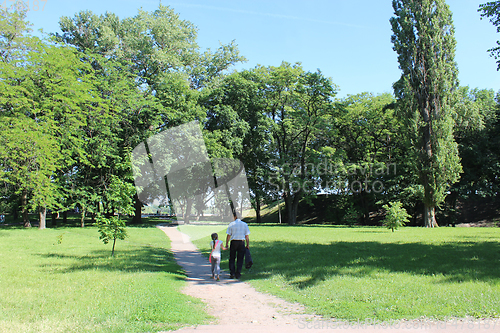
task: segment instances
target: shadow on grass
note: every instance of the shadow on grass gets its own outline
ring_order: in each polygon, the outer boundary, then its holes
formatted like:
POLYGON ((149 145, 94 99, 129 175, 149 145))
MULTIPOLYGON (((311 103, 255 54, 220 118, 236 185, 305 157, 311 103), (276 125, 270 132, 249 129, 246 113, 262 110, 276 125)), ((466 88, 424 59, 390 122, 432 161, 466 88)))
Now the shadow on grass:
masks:
POLYGON ((496 242, 467 242, 436 245, 419 243, 406 243, 402 244, 371 242, 335 242, 328 245, 322 244, 300 244, 289 242, 277 241, 275 242, 254 242, 251 247, 254 264, 251 273, 245 274, 244 279, 255 279, 266 278, 272 275, 280 274, 288 281, 301 281, 291 283, 300 288, 306 288, 335 276, 349 275, 360 277, 368 276, 378 272, 400 273, 405 272, 415 275, 430 276, 438 275, 439 283, 471 281, 481 281, 489 283, 500 283, 500 244, 496 242))
POLYGON ((4 230, 21 229, 28 229, 24 227, 22 223, 13 222, 11 223, 6 223, 0 224, 0 230, 4 230))
POLYGON ((111 257, 111 250, 104 250, 94 251, 89 254, 80 256, 57 253, 39 254, 42 258, 53 259, 62 259, 62 262, 53 261, 41 265, 52 273, 65 273, 94 270, 101 271, 145 272, 164 272, 179 275, 178 279, 184 279, 185 273, 176 263, 173 254, 169 251, 165 249, 149 246, 138 246, 133 249, 127 250, 115 250, 115 257, 111 257))

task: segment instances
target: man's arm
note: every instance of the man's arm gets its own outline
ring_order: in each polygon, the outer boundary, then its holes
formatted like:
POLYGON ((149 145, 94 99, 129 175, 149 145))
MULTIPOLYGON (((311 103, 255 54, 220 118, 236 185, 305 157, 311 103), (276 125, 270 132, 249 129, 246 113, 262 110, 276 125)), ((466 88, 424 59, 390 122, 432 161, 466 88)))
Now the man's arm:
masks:
POLYGON ((249 235, 247 235, 245 236, 246 244, 246 248, 249 248, 249 235))
POLYGON ((231 236, 228 234, 227 233, 226 242, 226 248, 228 248, 229 241, 231 236))

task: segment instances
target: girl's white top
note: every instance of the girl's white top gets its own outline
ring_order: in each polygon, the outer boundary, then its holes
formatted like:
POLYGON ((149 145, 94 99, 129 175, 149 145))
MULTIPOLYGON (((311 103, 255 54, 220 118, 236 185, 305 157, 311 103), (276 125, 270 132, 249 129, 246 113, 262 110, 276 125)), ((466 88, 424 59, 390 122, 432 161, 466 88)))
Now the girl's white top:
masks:
MULTIPOLYGON (((212 253, 212 257, 219 258, 221 257, 221 246, 223 242, 219 240, 216 240, 216 243, 215 248, 212 253)), ((213 248, 214 241, 211 241, 210 243, 210 247, 213 248)))

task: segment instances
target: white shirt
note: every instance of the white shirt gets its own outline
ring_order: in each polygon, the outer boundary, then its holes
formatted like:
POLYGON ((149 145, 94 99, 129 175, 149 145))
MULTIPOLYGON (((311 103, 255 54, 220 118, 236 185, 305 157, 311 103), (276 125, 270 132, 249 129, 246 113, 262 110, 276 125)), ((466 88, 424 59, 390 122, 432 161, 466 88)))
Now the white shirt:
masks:
POLYGON ((226 233, 231 236, 230 240, 245 240, 245 236, 249 235, 250 233, 249 229, 247 224, 239 219, 236 219, 236 220, 230 223, 229 225, 226 233))

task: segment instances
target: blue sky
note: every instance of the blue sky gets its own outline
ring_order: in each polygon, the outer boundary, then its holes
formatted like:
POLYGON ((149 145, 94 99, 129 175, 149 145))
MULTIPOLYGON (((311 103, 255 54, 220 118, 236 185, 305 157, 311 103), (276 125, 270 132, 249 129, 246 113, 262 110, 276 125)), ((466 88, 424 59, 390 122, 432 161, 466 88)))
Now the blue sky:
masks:
MULTIPOLYGON (((306 70, 314 71, 319 69, 339 86, 339 97, 365 92, 377 93, 392 92, 392 85, 400 76, 396 54, 392 49, 390 38, 392 33, 389 20, 393 13, 391 0, 286 0, 177 0, 161 2, 175 9, 182 19, 188 20, 198 27, 198 43, 202 49, 219 47, 219 42, 226 43, 235 40, 248 62, 238 65, 236 69, 251 68, 258 64, 277 66, 283 61, 300 62, 306 70)), ((465 86, 500 90, 500 72, 496 71, 496 61, 486 51, 495 45, 500 36, 496 32, 496 28, 487 20, 481 20, 477 8, 487 0, 448 0, 455 24, 457 45, 456 60, 458 64, 460 84, 465 86)), ((99 0, 74 1, 68 0, 48 0, 42 3, 38 11, 31 10, 28 15, 34 30, 42 28, 46 33, 59 31, 58 21, 61 16, 72 16, 82 10, 90 10, 99 15, 107 11, 113 12, 122 18, 136 15, 138 7, 151 12, 158 7, 159 0, 99 0)), ((8 0, 0 0, 0 4, 9 4, 8 0)))

